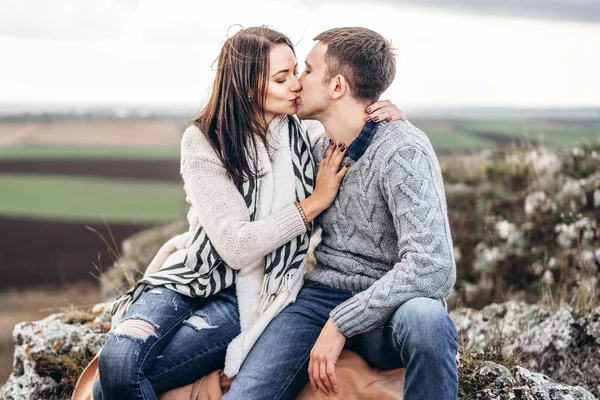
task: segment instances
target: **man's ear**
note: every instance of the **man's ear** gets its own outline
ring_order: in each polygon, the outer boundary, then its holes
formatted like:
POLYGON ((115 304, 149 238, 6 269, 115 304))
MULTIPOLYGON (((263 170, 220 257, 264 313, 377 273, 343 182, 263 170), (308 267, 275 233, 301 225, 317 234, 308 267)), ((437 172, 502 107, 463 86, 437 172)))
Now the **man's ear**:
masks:
POLYGON ((338 99, 344 96, 345 93, 348 89, 348 85, 346 79, 341 75, 336 75, 331 81, 331 90, 332 98, 334 99, 338 99))

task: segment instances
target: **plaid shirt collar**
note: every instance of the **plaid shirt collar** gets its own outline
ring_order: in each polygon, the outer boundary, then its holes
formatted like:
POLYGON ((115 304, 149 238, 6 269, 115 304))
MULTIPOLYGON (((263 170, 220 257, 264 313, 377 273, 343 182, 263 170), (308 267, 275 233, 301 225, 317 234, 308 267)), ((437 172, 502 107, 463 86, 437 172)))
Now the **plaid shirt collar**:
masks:
POLYGON ((347 150, 346 156, 354 161, 358 161, 358 160, 364 153, 370 144, 372 140, 376 130, 377 124, 371 121, 365 124, 362 130, 359 135, 350 145, 347 150))

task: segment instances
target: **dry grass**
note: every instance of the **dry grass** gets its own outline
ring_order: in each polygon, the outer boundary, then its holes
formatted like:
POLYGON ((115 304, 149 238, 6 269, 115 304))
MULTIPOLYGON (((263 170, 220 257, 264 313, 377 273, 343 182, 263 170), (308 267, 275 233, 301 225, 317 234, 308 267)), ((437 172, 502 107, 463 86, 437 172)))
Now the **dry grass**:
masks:
POLYGON ((483 353, 473 351, 472 349, 464 345, 464 340, 459 339, 459 348, 461 364, 459 368, 459 383, 458 398, 461 400, 473 399, 478 397, 486 387, 481 378, 474 375, 480 365, 484 361, 490 361, 505 367, 511 372, 518 365, 528 368, 528 363, 521 358, 521 352, 516 352, 513 354, 507 355, 502 352, 503 344, 503 338, 501 334, 496 336, 494 340, 490 340, 486 339, 483 353))
POLYGON ((71 352, 67 354, 57 354, 51 353, 47 354, 41 353, 36 353, 32 355, 33 360, 35 363, 35 371, 39 376, 52 378, 58 385, 51 395, 51 398, 59 399, 70 398, 78 378, 84 369, 94 356, 94 354, 87 352, 71 352))
POLYGON ((600 187, 598 171, 600 143, 583 146, 577 149, 556 151, 543 148, 505 148, 466 157, 448 159, 442 162, 453 242, 459 256, 457 260, 457 304, 477 308, 496 302, 518 299, 533 303, 540 302, 554 308, 567 304, 575 309, 584 312, 600 304, 600 295, 597 284, 599 263, 592 259, 600 241, 600 230, 596 227, 600 216, 600 209, 594 205, 594 197, 600 187), (534 195, 541 193, 547 198, 526 212, 525 205, 536 201, 534 195), (509 224, 512 228, 501 235, 497 223, 509 224), (569 229, 577 229, 573 235, 569 229))

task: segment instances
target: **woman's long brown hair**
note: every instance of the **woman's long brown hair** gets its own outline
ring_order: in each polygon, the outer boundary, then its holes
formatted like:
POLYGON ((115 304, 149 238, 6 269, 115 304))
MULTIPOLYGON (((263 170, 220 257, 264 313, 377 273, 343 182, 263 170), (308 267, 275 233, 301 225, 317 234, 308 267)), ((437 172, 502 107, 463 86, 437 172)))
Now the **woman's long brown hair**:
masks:
POLYGON ((221 160, 229 175, 238 186, 248 179, 256 179, 261 173, 256 165, 257 157, 257 138, 267 147, 267 125, 264 115, 264 106, 268 84, 270 60, 269 53, 272 47, 279 44, 286 44, 294 51, 292 44, 286 36, 272 29, 260 26, 241 30, 226 40, 219 54, 216 75, 209 101, 196 118, 191 121, 202 131, 221 160))

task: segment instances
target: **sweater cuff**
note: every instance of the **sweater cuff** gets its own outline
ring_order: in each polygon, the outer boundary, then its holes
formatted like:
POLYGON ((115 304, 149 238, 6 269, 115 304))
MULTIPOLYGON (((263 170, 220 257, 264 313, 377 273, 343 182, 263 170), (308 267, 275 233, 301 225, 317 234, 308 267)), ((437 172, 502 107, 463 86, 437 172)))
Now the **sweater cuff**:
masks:
POLYGON ((363 332, 369 330, 370 322, 368 317, 369 313, 365 312, 365 306, 361 300, 355 296, 333 309, 330 313, 330 317, 340 333, 349 338, 363 332))
POLYGON ((278 212, 274 217, 275 222, 279 228, 279 235, 282 240, 282 243, 286 243, 298 236, 306 232, 306 227, 300 213, 295 205, 293 204, 285 207, 278 212))

